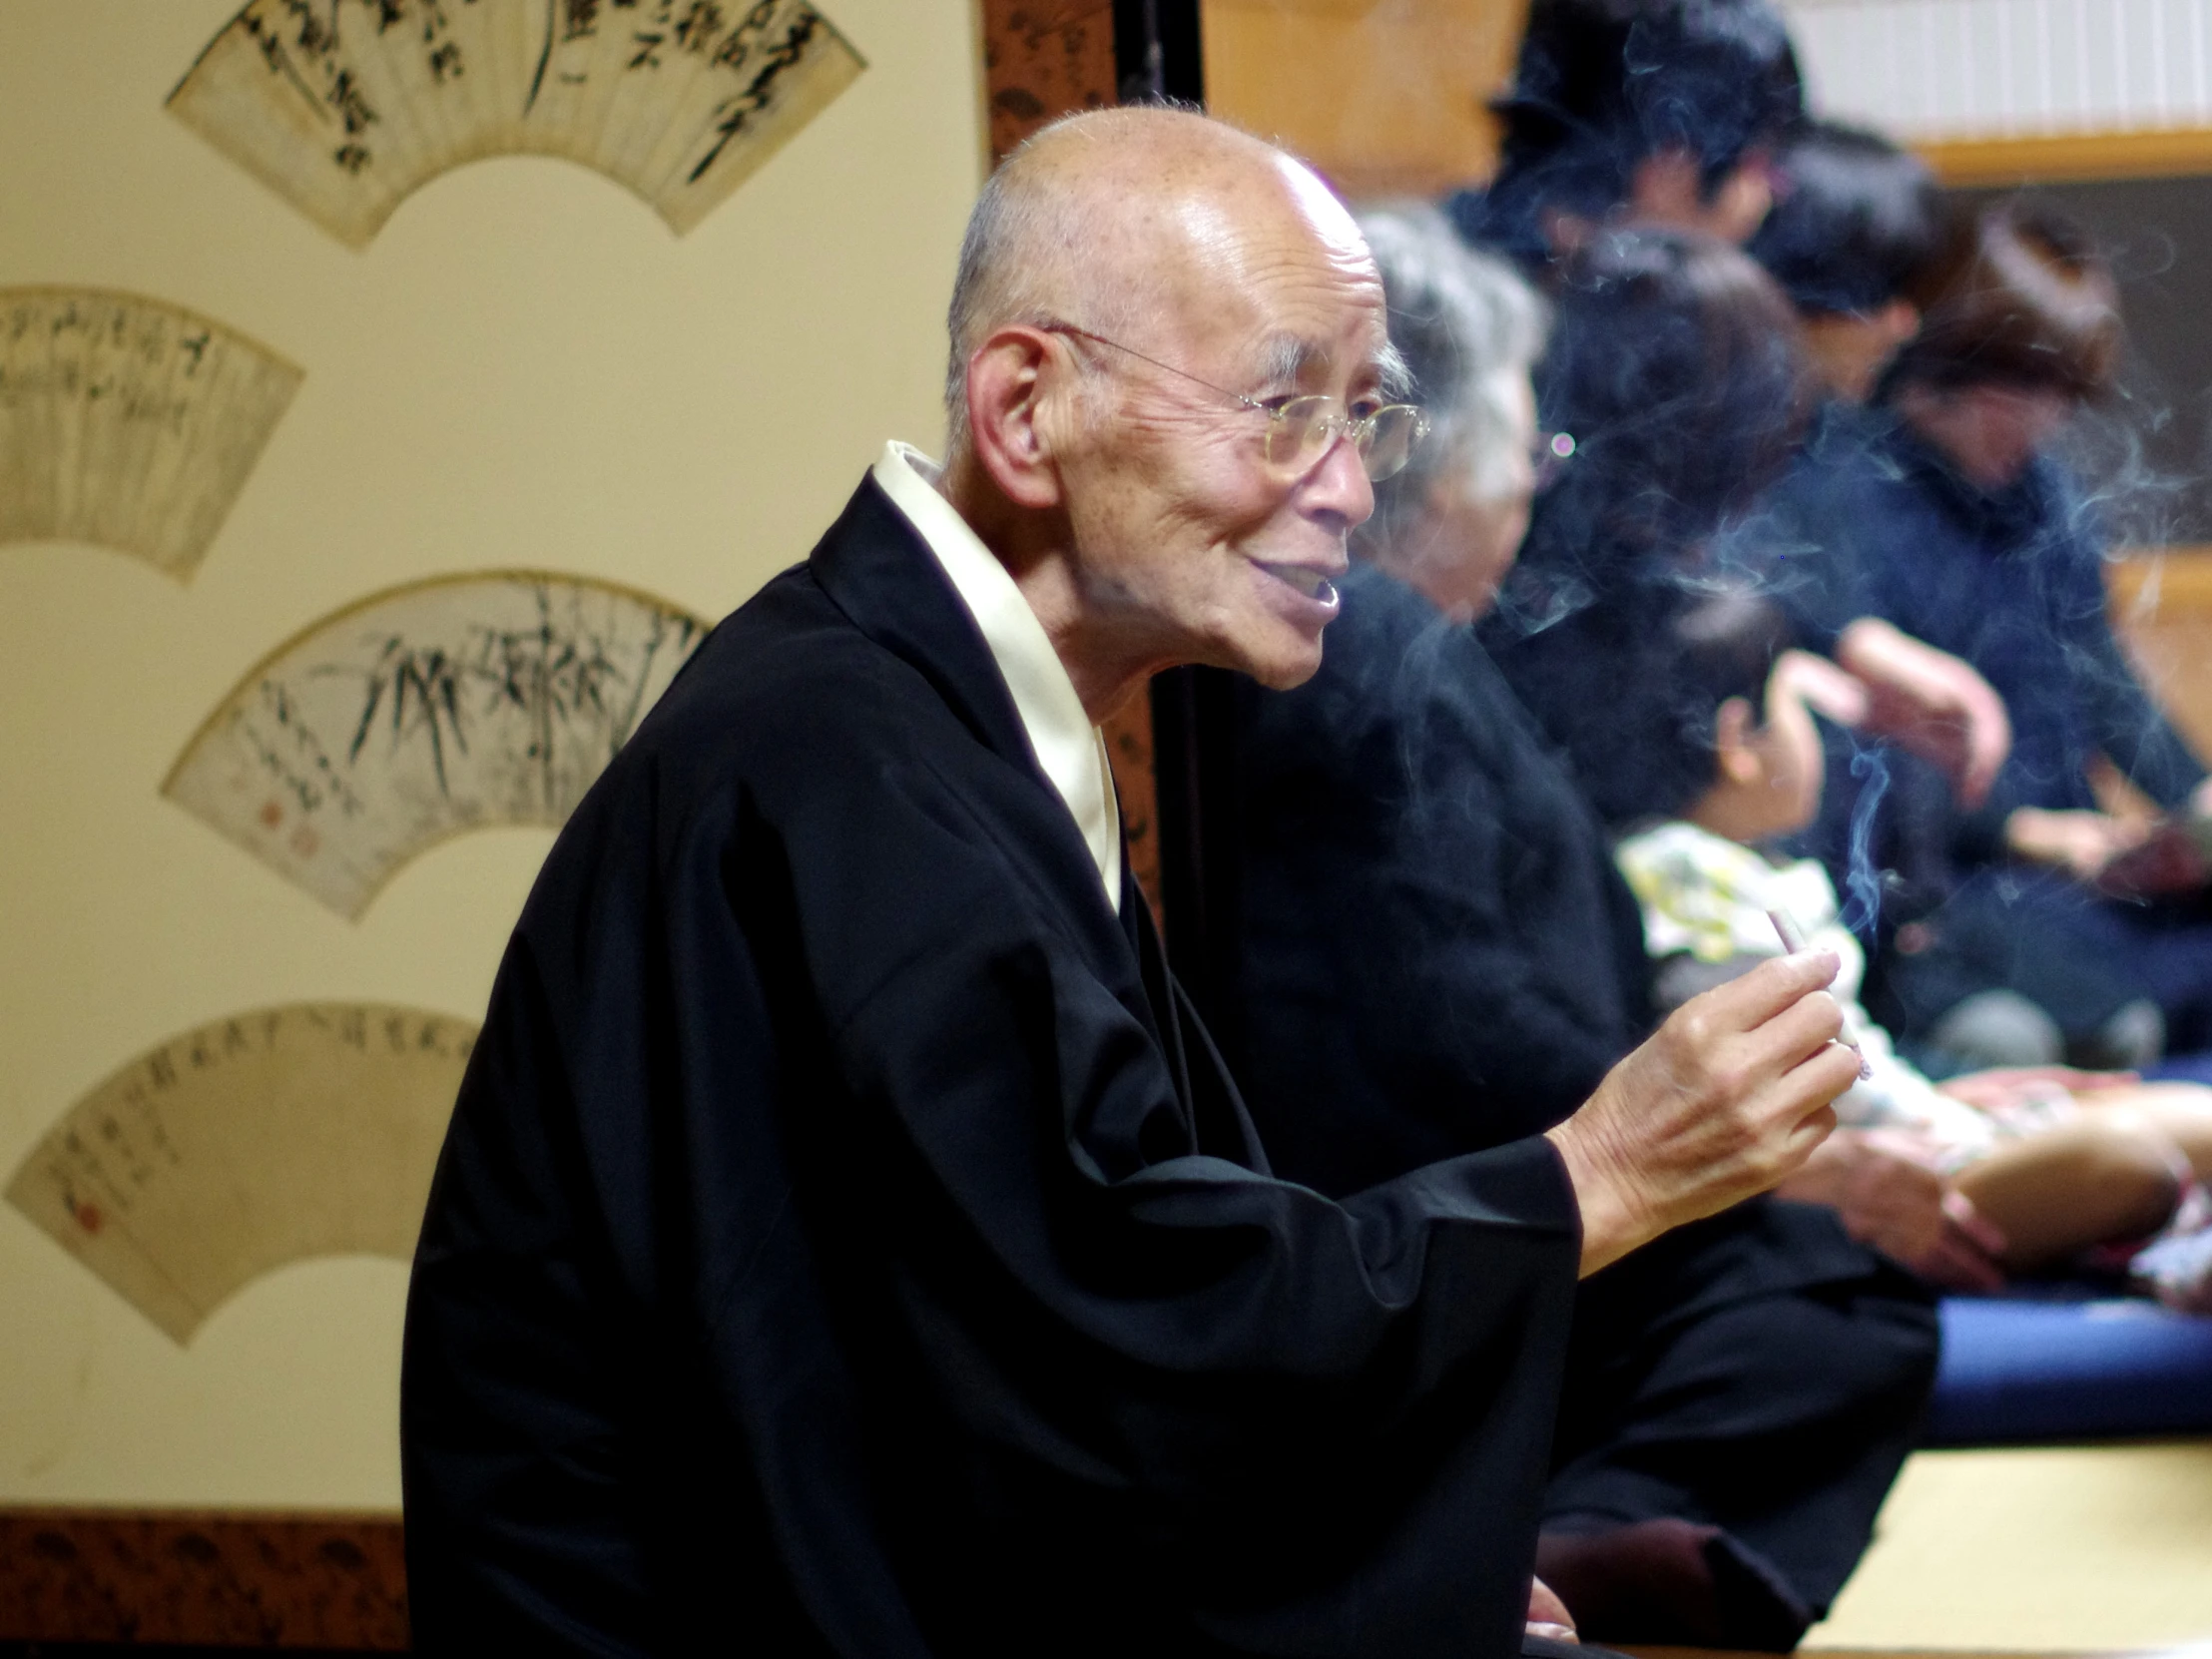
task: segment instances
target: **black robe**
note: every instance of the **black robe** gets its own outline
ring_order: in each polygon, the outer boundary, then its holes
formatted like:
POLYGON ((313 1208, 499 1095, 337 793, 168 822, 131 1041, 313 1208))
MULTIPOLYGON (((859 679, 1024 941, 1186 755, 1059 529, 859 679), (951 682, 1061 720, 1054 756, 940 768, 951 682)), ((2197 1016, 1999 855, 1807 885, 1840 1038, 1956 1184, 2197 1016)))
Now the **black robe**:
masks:
MULTIPOLYGON (((1249 1052, 1239 1062, 1253 1114, 1282 1174, 1339 1195, 1399 1175, 1413 1163, 1511 1143, 1565 1119, 1651 1027, 1640 915, 1595 818, 1474 635, 1371 564, 1348 576, 1320 674, 1293 693, 1250 693, 1240 731, 1241 1014, 1249 1052)), ((1758 1199, 1654 1242, 1585 1283, 1580 1294, 1545 1523, 1571 1532, 1667 1515, 1724 1526, 1754 1575, 1782 1581, 1782 1597, 1746 1607, 1730 1646, 1788 1645, 1802 1619, 1823 1612, 1864 1550, 1876 1511, 1909 1448, 1936 1363, 1936 1326, 1926 1291, 1849 1239, 1833 1211, 1758 1199)), ((1633 703, 1635 684, 1611 682, 1589 692, 1600 715, 1633 703)))
POLYGON ((1547 1142, 1529 1139, 1435 1166, 1342 1204, 1274 1178, 1230 1080, 1167 974, 1142 901, 1125 881, 1118 918, 1071 817, 1038 769, 988 649, 922 542, 870 481, 812 555, 723 624, 593 790, 552 851, 508 949, 440 1163, 410 1289, 401 1392, 410 1604, 420 1651, 905 1655, 1508 1654, 1517 1648, 1579 1248, 1573 1195, 1547 1142))

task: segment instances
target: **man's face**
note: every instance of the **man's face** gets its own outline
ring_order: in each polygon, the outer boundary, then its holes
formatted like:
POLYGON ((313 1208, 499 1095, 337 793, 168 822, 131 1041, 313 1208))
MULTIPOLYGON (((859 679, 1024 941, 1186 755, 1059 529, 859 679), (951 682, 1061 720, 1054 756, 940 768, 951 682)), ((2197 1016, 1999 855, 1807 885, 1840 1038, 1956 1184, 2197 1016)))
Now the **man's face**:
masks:
MULTIPOLYGON (((1347 536, 1373 509, 1373 490, 1353 444, 1340 438, 1300 473, 1273 466, 1266 457, 1269 419, 1230 397, 1119 352, 1092 355, 1090 425, 1062 467, 1065 494, 1087 606, 1122 635, 1164 658, 1240 669, 1272 687, 1296 686, 1319 668, 1322 631, 1339 606, 1333 582, 1347 568, 1347 536)), ((1182 228, 1195 256, 1168 274, 1162 300, 1122 342, 1209 382, 1259 400, 1319 393, 1363 414, 1379 402, 1386 340, 1381 281, 1351 220, 1310 175, 1285 165, 1289 199, 1235 207, 1192 206, 1182 228)))

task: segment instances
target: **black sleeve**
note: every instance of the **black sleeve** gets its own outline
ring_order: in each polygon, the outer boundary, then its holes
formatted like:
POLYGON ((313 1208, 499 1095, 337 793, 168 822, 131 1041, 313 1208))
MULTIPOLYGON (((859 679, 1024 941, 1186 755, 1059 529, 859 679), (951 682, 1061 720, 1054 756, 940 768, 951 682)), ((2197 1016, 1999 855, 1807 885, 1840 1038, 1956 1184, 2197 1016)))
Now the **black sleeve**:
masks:
POLYGON ((657 1416, 687 1422, 690 1451, 658 1462, 661 1500, 709 1547, 769 1538, 783 1594, 846 1651, 913 1652, 906 1607, 937 1623, 941 1651, 991 1651, 1002 1622, 1030 1620, 1037 1651, 1093 1651, 1092 1626, 1139 1640, 1162 1606, 1179 1608, 1227 1652, 1376 1653, 1504 1652, 1517 1624, 1580 1245, 1572 1192, 1548 1143, 1531 1140, 1423 1170, 1344 1204, 1190 1148, 1193 1129, 1142 996, 1101 968, 1098 939, 1120 933, 1102 898, 1073 902, 1077 837, 1028 832, 1033 779, 978 775, 932 734, 905 746, 797 718, 775 763, 693 821, 624 827, 553 861, 503 980, 440 1173, 410 1298, 406 1397, 410 1527, 422 1513, 424 1592, 437 1605, 520 1606, 516 1628, 582 1625, 645 1594, 630 1538, 657 1416))

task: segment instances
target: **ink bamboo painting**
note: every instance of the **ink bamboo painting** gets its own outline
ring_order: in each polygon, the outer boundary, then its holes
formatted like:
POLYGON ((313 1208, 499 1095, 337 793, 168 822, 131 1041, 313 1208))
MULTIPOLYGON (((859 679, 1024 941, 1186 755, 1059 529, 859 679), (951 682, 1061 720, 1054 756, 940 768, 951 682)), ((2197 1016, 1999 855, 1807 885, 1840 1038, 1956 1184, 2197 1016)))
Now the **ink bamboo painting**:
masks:
POLYGON ((447 837, 481 827, 560 825, 706 634, 705 622, 653 597, 593 579, 538 573, 437 577, 374 595, 313 625, 252 671, 202 726, 164 784, 163 793, 342 915, 356 918, 400 865, 447 837))
POLYGON ((539 154, 570 159, 631 189, 680 236, 698 224, 858 77, 865 63, 825 16, 805 0, 252 0, 212 42, 168 101, 173 114, 342 242, 363 248, 404 198, 430 179, 468 162, 498 155, 539 154))
POLYGON ((66 1113, 24 1159, 7 1189, 6 1200, 176 1341, 186 1344, 209 1315, 255 1279, 287 1263, 334 1254, 410 1257, 454 1096, 477 1033, 473 1023, 411 1008, 355 1003, 298 1003, 245 1011, 162 1042, 105 1079, 66 1113))
POLYGON ((96 288, 0 287, 0 542, 38 540, 88 541, 133 554, 179 580, 188 580, 199 565, 302 379, 302 370, 242 333, 163 300, 96 288))

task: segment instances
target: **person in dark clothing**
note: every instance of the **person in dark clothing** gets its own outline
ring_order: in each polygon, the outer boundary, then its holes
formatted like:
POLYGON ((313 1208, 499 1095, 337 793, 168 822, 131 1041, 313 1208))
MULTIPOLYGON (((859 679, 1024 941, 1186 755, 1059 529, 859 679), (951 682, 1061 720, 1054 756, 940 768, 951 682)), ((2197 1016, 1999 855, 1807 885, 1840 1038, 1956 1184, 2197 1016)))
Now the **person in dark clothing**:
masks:
POLYGON ((2126 1065, 2157 1057, 2163 1026, 2186 1047, 2212 1038, 2212 912, 2204 903, 2201 865, 2179 869, 2180 890, 2107 901, 2094 884, 2137 844, 2142 830, 2102 813, 2089 777, 2098 756, 2163 809, 2201 816, 2212 803, 2204 766, 2147 695, 2118 649, 2106 617, 2103 535, 2078 483, 2046 447, 2072 410, 2107 389, 2121 337, 2115 290, 2095 253, 2067 226, 2007 205, 1961 219, 1943 257, 1924 280, 1926 321, 1894 367, 1858 441, 1777 493, 1808 559, 1827 566, 1824 585, 1860 608, 1972 663, 2004 699, 2014 731, 2014 751, 1985 802, 1961 812, 1925 788, 1905 799, 1892 835, 1915 838, 1937 871, 1925 912, 1893 915, 1869 999, 1881 1017, 1913 1035, 1928 1036, 1958 999, 1997 988, 2021 992, 2049 1014, 2076 1062, 2126 1065))
MULTIPOLYGON (((1782 183, 1787 224, 1770 245, 1800 288, 1810 287, 1815 240, 1847 240, 1857 271, 1818 294, 1821 312, 1806 329, 1816 363, 1841 369, 1847 358, 1889 349, 1902 316, 1892 293, 1866 317, 1833 309, 1895 279, 1896 263, 1913 258, 1927 184, 1877 138, 1830 127, 1803 128, 1803 86, 1782 15, 1764 0, 1534 0, 1511 91, 1496 107, 1504 130, 1497 173, 1485 188, 1458 193, 1446 206, 1467 241, 1511 258, 1547 289, 1564 282, 1571 257, 1607 228, 1677 229, 1740 245, 1763 229, 1782 183)), ((1874 617, 1836 618, 1834 639, 1807 644, 1829 651, 1871 688, 1870 733, 1891 738, 1938 768, 1970 806, 1984 796, 2010 742, 2001 703, 1971 669, 1874 617)), ((1570 411, 1547 406, 1538 411, 1546 428, 1575 432, 1570 411)), ((1579 295, 1563 294, 1571 317, 1579 295)))
POLYGON ((1486 186, 1450 197, 1446 209, 1467 241, 1513 260, 1540 282, 1550 282, 1555 262, 1605 225, 1688 229, 1740 244, 1761 224, 1774 198, 1769 159, 1804 115, 1803 81, 1782 15, 1768 0, 1532 0, 1510 90, 1491 106, 1502 127, 1497 169, 1486 186))
POLYGON ((1228 1076, 1171 978, 1126 869, 1098 721, 1164 662, 1204 660, 1289 686, 1317 667, 1345 542, 1421 423, 1399 402, 1375 272, 1351 220, 1314 175, 1269 146, 1181 111, 1106 111, 1056 126, 1006 165, 977 204, 953 291, 946 469, 892 444, 816 550, 720 626, 590 793, 550 854, 506 954, 436 1174, 410 1285, 400 1398, 411 1612, 420 1653, 981 1655, 1508 1655, 1523 1643, 1538 1504, 1576 1278, 1770 1184, 1809 1156, 1846 1081, 1828 954, 1795 955, 1657 1034, 1556 1127, 1337 1201, 1275 1177, 1228 1076))
MULTIPOLYGON (((1249 1103, 1278 1172, 1332 1194, 1352 1194, 1434 1158, 1514 1141, 1570 1110, 1652 1027, 1649 974, 1636 902, 1613 865, 1605 831, 1468 625, 1497 579, 1475 524, 1486 501, 1472 453, 1487 443, 1519 453, 1530 433, 1500 443, 1471 394, 1520 369, 1494 320, 1515 302, 1502 270, 1461 252, 1441 226, 1414 214, 1366 217, 1391 304, 1392 331, 1439 423, 1431 448, 1385 490, 1351 573, 1321 672, 1294 692, 1247 694, 1240 734, 1241 995, 1249 1103), (1484 578, 1469 585, 1440 551, 1454 531, 1484 578)), ((1586 1636, 1787 1650, 1833 1598, 1866 1545, 1875 1512, 1908 1449, 1936 1362, 1929 1297, 1907 1274, 1853 1242, 1833 1210, 1761 1200, 1678 1232, 1587 1281, 1580 1292, 1538 1561, 1586 1636)), ((1606 680, 1589 694, 1617 712, 1634 697, 1633 682, 1606 680)))
POLYGON ((1775 159, 1783 194, 1744 250, 1773 276, 1799 314, 1809 359, 1830 397, 1864 404, 1896 352, 1919 329, 1920 311, 1910 292, 1912 281, 1938 250, 1943 226, 1941 195, 1926 163, 1874 133, 1837 122, 1810 121, 1775 159))
POLYGON ((1746 505, 1789 462, 1813 396, 1793 313, 1773 283, 1742 254, 1710 239, 1663 231, 1623 231, 1595 239, 1566 266, 1555 334, 1535 377, 1539 412, 1576 436, 1574 461, 1537 503, 1523 554, 1479 631, 1515 694, 1562 753, 1577 784, 1604 822, 1623 820, 1650 792, 1632 772, 1638 754, 1663 755, 1666 746, 1634 742, 1636 725, 1668 718, 1664 704, 1632 694, 1663 662, 1672 616, 1695 595, 1712 539, 1731 509, 1746 505), (1592 697, 1596 684, 1618 688, 1625 696, 1592 697))
MULTIPOLYGON (((1989 742, 1956 793, 1971 808, 1984 800, 2011 734, 2001 701, 1976 671, 1876 614, 1850 563, 1825 556, 1820 525, 1835 509, 1822 501, 1835 479, 1855 474, 1882 440, 1891 418, 1866 406, 1884 371, 1921 322, 1915 283, 1942 247, 1945 222, 1940 194, 1925 163, 1870 131, 1814 121, 1778 159, 1783 198, 1745 250, 1773 276, 1797 310, 1820 394, 1804 443, 1784 480, 1725 534, 1717 558, 1756 581, 1787 610, 1799 645, 1847 665, 1876 693, 1902 673, 1944 676, 1989 742)), ((1960 772, 1960 757, 1946 752, 1944 726, 1922 722, 1886 740, 1869 731, 1824 730, 1830 773, 1820 818, 1797 845, 1826 862, 1839 886, 1857 895, 1850 914, 1871 947, 1941 900, 1957 882, 1937 824, 1949 815, 1952 790, 1931 763, 1960 772)), ((1906 1038, 1940 1071, 2048 1063, 2065 1053, 2064 1034, 2038 1001, 1969 973, 1948 990, 1924 971, 1918 988, 1926 1010, 1906 1038)), ((2044 998, 2122 1034, 2140 1023, 2142 1004, 2126 981, 2054 943, 2035 987, 2044 998)), ((2153 1056, 2104 1042, 2098 1056, 2126 1066, 2153 1056)), ((2074 1052, 2092 1053, 2086 1034, 2074 1052)))
MULTIPOLYGON (((1911 283, 1939 249, 1944 223, 1940 194, 1926 164, 1873 132, 1828 122, 1813 122, 1777 160, 1786 194, 1745 250, 1773 277, 1797 313, 1807 361, 1816 379, 1816 399, 1803 446, 1790 465, 1802 488, 1812 486, 1865 446, 1876 423, 1863 408, 1896 353, 1919 328, 1920 312, 1911 283)), ((1809 554, 1802 532, 1755 511, 1733 533, 1723 558, 1743 565, 1789 613, 1800 646, 1824 655, 1836 654, 1845 632, 1866 617, 1862 596, 1840 563, 1809 554)), ((1777 491, 1769 507, 1786 508, 1789 492, 1777 491)))

